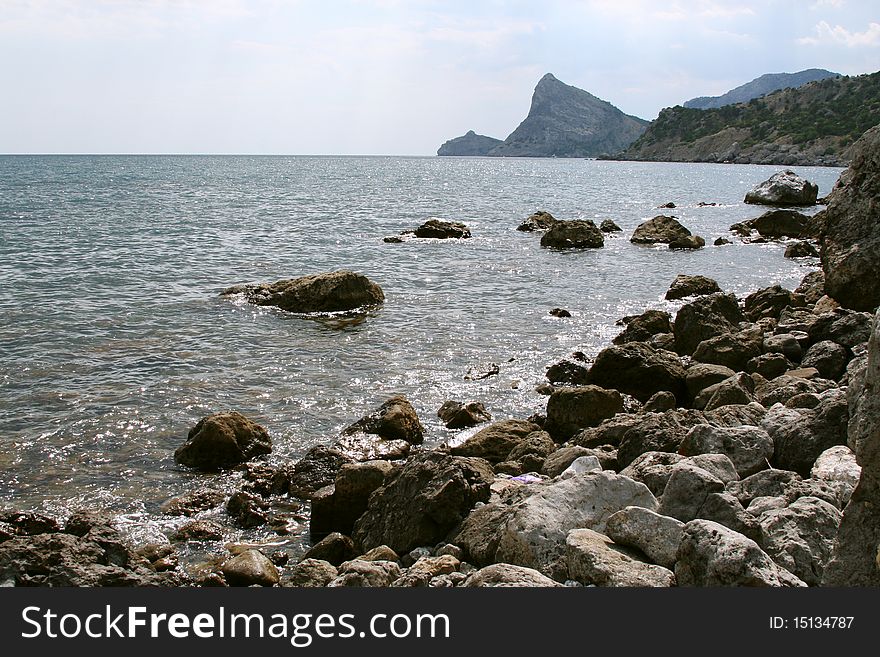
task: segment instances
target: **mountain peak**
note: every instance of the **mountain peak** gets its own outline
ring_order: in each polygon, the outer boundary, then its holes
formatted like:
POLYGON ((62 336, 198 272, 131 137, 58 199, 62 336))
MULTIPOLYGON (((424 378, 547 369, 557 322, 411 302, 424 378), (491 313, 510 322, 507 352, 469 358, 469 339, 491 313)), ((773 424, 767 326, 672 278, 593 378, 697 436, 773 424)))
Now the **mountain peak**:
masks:
POLYGON ((549 83, 557 82, 558 84, 559 80, 551 73, 547 73, 539 80, 538 85, 549 83))

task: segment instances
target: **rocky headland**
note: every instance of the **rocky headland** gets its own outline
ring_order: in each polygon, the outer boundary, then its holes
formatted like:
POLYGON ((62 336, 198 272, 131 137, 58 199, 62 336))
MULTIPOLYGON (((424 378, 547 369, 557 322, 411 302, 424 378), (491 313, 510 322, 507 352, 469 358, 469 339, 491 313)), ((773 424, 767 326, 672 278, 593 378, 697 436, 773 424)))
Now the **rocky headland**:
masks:
MULTIPOLYGON (((132 546, 108 516, 82 511, 61 522, 38 513, 0 513, 0 582, 5 584, 95 586, 536 586, 878 586, 880 533, 880 312, 880 278, 872 273, 878 259, 861 256, 880 236, 872 209, 878 201, 877 128, 858 141, 852 165, 828 199, 828 207, 805 223, 784 215, 733 228, 731 237, 768 239, 795 231, 804 241, 821 246, 823 270, 811 271, 795 291, 772 285, 739 299, 704 276, 678 276, 667 295, 683 302, 675 316, 655 309, 622 320, 623 330, 589 362, 578 359, 559 369, 567 378, 539 386, 548 399, 543 413, 519 418, 491 418, 477 400, 447 402, 437 413, 451 426, 483 426, 477 432, 434 448, 424 448, 425 429, 409 399, 396 395, 296 461, 265 461, 273 443, 265 429, 236 413, 220 413, 200 420, 174 455, 182 467, 224 473, 237 482, 233 493, 204 484, 162 506, 165 514, 180 521, 162 541, 132 546), (286 532, 291 517, 308 522, 312 545, 304 552, 278 549, 271 539, 286 532), (218 545, 224 523, 265 532, 261 542, 218 545), (210 546, 212 557, 184 565, 180 556, 197 545, 210 546)), ((663 215, 638 233, 651 244, 689 237, 663 215)), ((592 236, 603 234, 595 225, 574 228, 544 212, 529 217, 527 230, 583 229, 592 236)), ((237 290, 260 301, 271 297, 272 286, 237 290)), ((589 240, 564 248, 596 248, 589 240)))

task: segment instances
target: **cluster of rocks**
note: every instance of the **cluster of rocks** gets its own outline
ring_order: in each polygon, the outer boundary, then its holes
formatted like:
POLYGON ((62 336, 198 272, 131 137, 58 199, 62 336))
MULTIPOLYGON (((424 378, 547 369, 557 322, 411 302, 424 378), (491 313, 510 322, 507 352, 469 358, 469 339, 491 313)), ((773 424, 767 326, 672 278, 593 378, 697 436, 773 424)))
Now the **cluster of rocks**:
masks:
POLYGON ((405 241, 405 238, 410 236, 416 238, 429 239, 464 239, 471 238, 471 231, 464 223, 447 221, 435 218, 428 220, 417 228, 413 230, 405 231, 396 236, 387 237, 382 240, 386 243, 401 243, 405 241))

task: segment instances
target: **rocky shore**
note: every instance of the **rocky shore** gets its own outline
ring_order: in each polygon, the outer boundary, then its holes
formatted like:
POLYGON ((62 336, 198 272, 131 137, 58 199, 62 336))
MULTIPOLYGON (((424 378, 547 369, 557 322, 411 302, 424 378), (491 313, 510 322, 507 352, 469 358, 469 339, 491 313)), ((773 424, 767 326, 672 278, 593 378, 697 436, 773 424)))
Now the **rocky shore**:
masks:
MULTIPOLYGON (((492 418, 477 400, 449 400, 437 413, 449 427, 483 426, 470 437, 427 450, 422 422, 406 397, 394 396, 353 423, 328 445, 316 446, 294 463, 267 462, 273 444, 266 430, 236 412, 219 413, 200 420, 174 455, 179 464, 199 471, 236 473, 242 483, 233 494, 206 486, 166 502, 162 512, 182 520, 165 541, 133 546, 108 516, 82 511, 61 522, 37 513, 0 512, 0 584, 48 586, 542 586, 875 586, 880 584, 880 412, 880 280, 876 253, 880 128, 874 128, 857 143, 853 163, 828 198, 827 208, 805 223, 784 215, 732 229, 748 241, 756 229, 763 240, 791 234, 820 247, 823 269, 809 273, 795 291, 772 285, 740 299, 703 276, 678 276, 666 297, 685 301, 675 316, 655 309, 622 320, 623 331, 589 363, 578 357, 551 367, 541 392, 548 395, 545 412, 522 418, 492 418), (262 529, 269 540, 214 547, 214 556, 195 565, 182 563, 179 556, 193 545, 216 546, 224 528, 206 512, 220 508, 233 526, 262 529), (285 532, 291 518, 307 519, 313 545, 304 553, 281 550, 269 539, 285 532)), ((313 294, 342 285, 349 309, 383 302, 382 289, 350 272, 337 272, 329 277, 227 289, 254 303, 329 311, 336 305, 313 294)), ((606 231, 589 222, 561 222, 544 212, 528 219, 523 230, 543 232, 548 248, 601 248, 606 231)), ((660 215, 636 230, 632 242, 705 247, 673 218, 660 215)), ((785 205, 779 198, 763 197, 757 202, 785 205)))

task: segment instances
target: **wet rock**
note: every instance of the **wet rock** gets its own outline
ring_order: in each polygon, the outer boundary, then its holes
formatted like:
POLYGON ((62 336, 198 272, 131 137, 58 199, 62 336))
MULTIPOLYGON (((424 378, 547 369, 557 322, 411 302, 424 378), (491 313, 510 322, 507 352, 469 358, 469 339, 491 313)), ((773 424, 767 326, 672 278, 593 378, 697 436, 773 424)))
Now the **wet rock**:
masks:
POLYGON ((589 529, 574 529, 566 536, 566 556, 570 578, 581 583, 598 586, 663 587, 673 586, 675 582, 674 573, 660 566, 645 563, 635 551, 616 544, 606 536, 589 529))
POLYGON ((549 314, 555 317, 562 318, 569 318, 573 316, 568 310, 561 308, 555 308, 551 310, 550 309, 549 314))
POLYGON ((306 276, 294 279, 281 280, 271 284, 241 285, 228 288, 222 292, 221 296, 243 295, 249 302, 262 306, 274 306, 289 312, 304 313, 349 311, 384 303, 384 294, 381 287, 364 276, 348 270, 340 270, 335 272, 306 276))
POLYGON ((626 431, 618 449, 618 464, 624 468, 629 465, 640 455, 646 452, 657 451, 677 452, 683 439, 692 426, 705 423, 705 417, 698 411, 686 409, 677 409, 661 414, 648 414, 639 416, 641 422, 626 431))
POLYGON ((505 563, 500 563, 487 566, 470 574, 461 586, 467 587, 558 587, 562 585, 534 569, 505 563))
POLYGON ((726 455, 731 461, 740 477, 746 477, 768 467, 768 463, 774 452, 774 444, 767 432, 758 427, 748 426, 733 428, 717 427, 703 424, 694 427, 688 432, 678 453, 688 456, 717 453, 726 455))
POLYGON ((267 497, 283 495, 289 493, 290 481, 290 468, 288 464, 280 465, 258 462, 243 463, 243 489, 267 497))
MULTIPOLYGON (((56 520, 46 515, 34 512, 6 511, 0 513, 0 521, 8 527, 7 531, 16 536, 26 536, 58 532, 62 529, 56 520)), ((71 530, 71 523, 69 519, 64 530, 70 533, 79 533, 71 530)), ((86 533, 82 532, 77 535, 86 533)))
POLYGON ((395 468, 390 461, 377 460, 358 463, 345 464, 340 468, 330 494, 313 497, 311 524, 311 534, 314 539, 330 532, 339 532, 346 535, 351 534, 355 522, 366 509, 369 496, 392 476, 395 468))
POLYGON ((657 392, 665 390, 673 393, 680 402, 685 402, 684 369, 676 354, 642 343, 634 342, 605 348, 597 356, 589 371, 588 382, 606 389, 615 389, 622 393, 630 395, 642 402, 646 401, 657 392))
POLYGON ((602 232, 592 220, 556 221, 542 237, 540 243, 542 247, 559 249, 580 248, 600 248, 604 246, 604 237, 602 232))
POLYGON ((748 192, 744 198, 745 203, 784 206, 806 206, 815 205, 818 193, 818 186, 799 176, 789 169, 775 174, 769 179, 761 183, 748 192))
POLYGON ((659 215, 652 219, 642 223, 635 230, 630 241, 636 244, 645 244, 668 243, 691 236, 691 232, 686 228, 673 216, 659 215))
POLYGON ((339 565, 337 577, 330 581, 327 586, 332 588, 339 587, 388 587, 403 574, 397 562, 383 561, 371 561, 351 560, 339 565))
POLYGON ((528 421, 510 419, 494 423, 480 431, 460 445, 452 448, 452 454, 456 456, 473 457, 484 459, 492 463, 498 463, 506 460, 511 451, 524 440, 530 434, 541 429, 538 425, 528 421))
POLYGON ((631 342, 647 342, 655 335, 672 332, 671 317, 668 312, 656 310, 649 310, 642 314, 629 319, 624 330, 614 338, 613 343, 619 345, 631 342))
POLYGON ((681 237, 669 242, 669 248, 675 250, 694 250, 702 248, 705 246, 705 239, 700 236, 693 235, 685 237, 681 237))
POLYGON ((557 390, 549 397, 547 405, 547 419, 544 429, 558 442, 563 442, 585 427, 597 426, 605 419, 612 417, 623 410, 623 400, 619 392, 602 388, 595 385, 589 385, 573 388, 564 388, 557 390))
POLYGON ((553 227, 557 221, 549 212, 539 210, 527 218, 517 229, 518 231, 527 232, 546 231, 553 227))
POLYGON ((786 570, 776 565, 770 557, 752 540, 715 522, 699 519, 687 523, 684 528, 682 541, 677 556, 675 575, 679 586, 748 586, 793 587, 806 586, 803 582, 786 570))
POLYGON ((231 467, 272 451, 272 444, 268 432, 262 427, 239 413, 233 412, 214 414, 201 419, 189 432, 186 443, 175 451, 174 458, 177 463, 203 471, 210 471, 231 467))
POLYGON ((214 522, 205 520, 196 520, 183 525, 174 532, 171 536, 172 540, 184 542, 193 541, 208 541, 221 540, 224 535, 223 528, 218 524, 214 522))
POLYGON ((717 293, 701 297, 679 309, 673 325, 676 349, 679 354, 691 355, 702 341, 721 335, 738 331, 738 323, 744 320, 735 296, 731 294, 717 293))
POLYGON ((491 362, 471 367, 470 367, 464 377, 464 380, 469 381, 483 380, 493 376, 497 376, 500 372, 500 366, 496 363, 491 362))
POLYGON ((681 542, 684 523, 669 516, 664 516, 643 507, 632 506, 619 511, 608 518, 606 525, 606 533, 617 544, 634 548, 646 555, 652 562, 669 569, 674 568, 678 548, 681 542))
POLYGON ((715 280, 704 276, 692 276, 681 274, 676 277, 665 296, 666 300, 676 300, 692 296, 703 296, 714 293, 721 292, 721 289, 715 280))
POLYGON ((600 226, 600 230, 604 233, 622 232, 622 230, 613 220, 607 219, 601 222, 600 226))
POLYGON ((269 504, 262 497, 243 491, 238 491, 229 498, 226 505, 226 511, 236 525, 243 528, 252 528, 266 524, 269 520, 269 504))
POLYGON ((219 506, 226 499, 226 493, 220 490, 208 489, 200 489, 168 500, 161 505, 160 509, 163 514, 174 516, 192 516, 203 511, 219 506))
POLYGON ((830 504, 816 497, 801 497, 793 502, 786 508, 766 511, 759 517, 762 535, 761 544, 766 552, 780 565, 809 585, 820 585, 824 571, 831 557, 834 542, 841 519, 841 512, 830 504))
POLYGON ((809 220, 808 216, 794 210, 778 209, 769 211, 757 218, 753 219, 748 222, 749 227, 758 231, 761 236, 771 239, 790 238, 799 238, 805 230, 809 220))
POLYGON ((406 240, 399 236, 389 236, 382 239, 384 243, 388 243, 395 244, 402 243, 406 240))
POLYGON ((457 429, 475 426, 484 422, 490 421, 492 418, 481 402, 471 402, 465 403, 451 400, 443 403, 437 413, 438 417, 443 421, 447 428, 453 429, 457 429))
POLYGON ((551 366, 547 369, 546 376, 551 383, 556 384, 585 385, 588 380, 588 368, 578 363, 568 360, 563 360, 551 366))
POLYGON ((254 585, 265 586, 273 586, 279 583, 280 575, 277 569, 269 559, 259 551, 254 549, 249 549, 233 557, 224 563, 222 567, 223 575, 230 586, 250 586, 254 585))
POLYGON ((429 452, 410 458, 391 480, 372 494, 366 511, 355 524, 352 537, 363 551, 381 545, 387 545, 399 553, 404 553, 416 547, 437 544, 466 516, 476 503, 488 501, 494 475, 488 463, 480 459, 451 456, 437 452, 429 452))
POLYGON ((836 342, 825 340, 812 345, 803 356, 800 364, 804 367, 815 367, 822 378, 838 381, 844 375, 849 359, 849 350, 836 342))
POLYGON ((465 224, 458 222, 452 222, 435 219, 430 219, 414 230, 415 237, 420 238, 451 239, 463 239, 472 237, 470 230, 465 224))
POLYGON ((819 252, 810 242, 804 241, 801 241, 788 245, 784 253, 785 258, 819 257, 819 252))
POLYGON ((350 426, 342 432, 342 437, 362 433, 375 435, 384 440, 402 440, 412 444, 420 444, 423 440, 424 430, 414 409, 409 401, 403 395, 395 395, 387 400, 376 410, 365 416, 350 426))
POLYGON ((877 176, 880 164, 877 153, 880 140, 880 129, 875 127, 865 133, 852 147, 852 165, 841 176, 828 198, 828 205, 821 215, 824 222, 822 256, 822 265, 826 278, 826 293, 846 307, 856 310, 873 312, 880 303, 880 228, 876 219, 876 205, 878 197, 877 176))
POLYGON ((710 494, 724 491, 725 486, 722 481, 707 471, 687 461, 683 461, 672 466, 669 477, 660 502, 659 513, 686 522, 699 517, 701 508, 710 494))
POLYGON ((779 319, 781 313, 787 306, 805 306, 804 299, 779 285, 774 285, 755 292, 747 296, 744 301, 744 312, 747 318, 753 322, 763 318, 770 318, 779 319))
POLYGON ((319 490, 334 483, 338 472, 344 464, 354 462, 351 458, 337 449, 321 446, 317 446, 310 449, 292 468, 290 482, 290 495, 303 499, 310 499, 319 490))
POLYGON ((337 568, 325 561, 310 558, 306 558, 285 571, 280 585, 287 587, 326 587, 338 574, 337 568))
POLYGON ((718 237, 713 243, 714 246, 719 246, 728 245, 732 243, 729 239, 722 237, 718 237))

